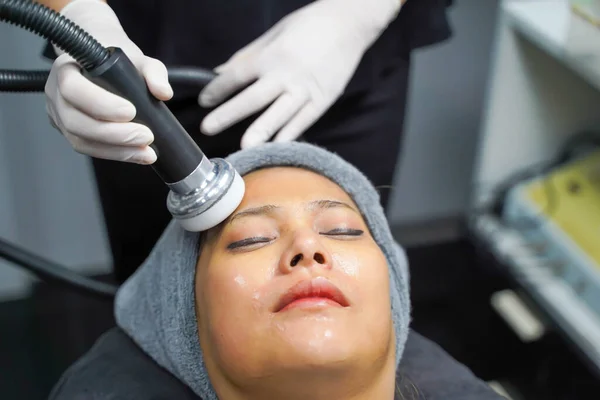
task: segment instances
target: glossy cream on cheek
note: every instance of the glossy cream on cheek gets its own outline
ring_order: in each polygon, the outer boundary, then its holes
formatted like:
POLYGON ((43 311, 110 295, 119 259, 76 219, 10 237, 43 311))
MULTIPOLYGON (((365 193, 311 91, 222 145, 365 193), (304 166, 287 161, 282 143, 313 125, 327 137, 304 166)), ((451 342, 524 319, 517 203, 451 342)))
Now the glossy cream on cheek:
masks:
POLYGON ((336 267, 349 276, 358 277, 360 269, 360 260, 356 255, 350 254, 333 253, 332 256, 334 263, 334 267, 336 267))
POLYGON ((238 274, 233 277, 233 282, 236 289, 241 293, 245 293, 243 297, 248 298, 248 296, 253 309, 258 310, 262 307, 261 302, 262 297, 259 290, 258 291, 255 287, 254 290, 248 282, 248 279, 241 274, 238 274))
POLYGON ((234 280, 240 287, 244 289, 247 285, 247 283, 244 277, 243 276, 238 274, 234 279, 234 280))

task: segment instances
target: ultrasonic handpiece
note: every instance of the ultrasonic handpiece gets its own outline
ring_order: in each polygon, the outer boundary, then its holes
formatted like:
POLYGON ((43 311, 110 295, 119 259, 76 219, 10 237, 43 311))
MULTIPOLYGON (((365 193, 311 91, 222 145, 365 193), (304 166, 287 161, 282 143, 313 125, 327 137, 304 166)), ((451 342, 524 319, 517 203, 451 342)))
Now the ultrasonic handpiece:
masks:
MULTIPOLYGON (((28 0, 0 0, 0 19, 25 28, 45 38, 73 57, 82 68, 82 73, 99 86, 130 101, 136 108, 135 121, 148 127, 154 135, 154 141, 151 146, 158 157, 152 167, 159 176, 171 189, 167 199, 167 208, 186 230, 199 231, 211 228, 227 218, 241 202, 245 189, 243 181, 232 166, 222 159, 208 160, 204 154, 163 102, 155 98, 150 92, 144 79, 123 51, 118 48, 106 48, 80 27, 59 13, 39 3, 28 0)), ((190 74, 189 79, 195 78, 190 74)))
MULTIPOLYGON (((167 199, 167 208, 185 230, 198 231, 209 229, 227 218, 241 202, 245 189, 243 180, 230 164, 221 159, 208 160, 163 102, 155 98, 148 89, 145 81, 122 51, 116 48, 105 48, 89 34, 64 16, 40 3, 29 0, 0 0, 0 22, 6 22, 23 27, 44 38, 48 39, 71 56, 83 69, 83 74, 100 86, 131 101, 137 109, 134 121, 149 126, 155 137, 152 147, 157 154, 157 161, 151 166, 171 190, 167 199)), ((85 277, 32 255, 0 240, 0 257, 14 262, 44 279, 68 285, 73 288, 105 297, 113 298, 118 288, 85 277)), ((43 91, 49 71, 10 71, 0 70, 0 91, 43 91)), ((169 71, 169 77, 181 83, 188 81, 193 84, 212 79, 213 75, 210 71, 200 71, 196 69, 177 68, 169 71)))
POLYGON ((158 157, 152 167, 159 176, 171 190, 167 198, 167 207, 172 215, 187 231, 202 231, 215 226, 227 218, 241 202, 245 189, 243 180, 231 165, 223 159, 208 159, 164 103, 153 96, 148 89, 145 81, 126 55, 118 48, 109 48, 110 55, 107 60, 94 68, 82 71, 84 75, 97 85, 130 101, 136 108, 136 115, 133 121, 145 125, 153 132, 154 140, 151 146, 158 157))

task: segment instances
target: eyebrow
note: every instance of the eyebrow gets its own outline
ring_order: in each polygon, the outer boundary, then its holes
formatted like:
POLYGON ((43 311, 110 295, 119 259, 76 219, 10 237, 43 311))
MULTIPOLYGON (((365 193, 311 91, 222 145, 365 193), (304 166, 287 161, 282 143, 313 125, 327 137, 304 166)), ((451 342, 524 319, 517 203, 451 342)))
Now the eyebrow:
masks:
POLYGON ((274 213, 274 211, 280 208, 280 207, 273 205, 264 205, 257 207, 249 208, 241 211, 233 215, 229 219, 228 224, 230 224, 237 219, 252 216, 270 215, 274 213))
POLYGON ((337 208, 337 207, 346 208, 353 211, 359 213, 356 209, 350 205, 344 202, 333 200, 316 200, 318 201, 313 201, 308 204, 308 208, 313 209, 318 208, 322 209, 337 208))
MULTIPOLYGON (((230 224, 234 221, 245 217, 254 216, 272 215, 276 211, 282 207, 270 204, 257 207, 249 208, 241 211, 231 216, 226 224, 230 224)), ((317 201, 312 201, 307 204, 307 208, 311 210, 318 209, 327 209, 340 207, 348 209, 353 211, 360 215, 360 213, 352 206, 344 202, 333 200, 315 200, 317 201)))

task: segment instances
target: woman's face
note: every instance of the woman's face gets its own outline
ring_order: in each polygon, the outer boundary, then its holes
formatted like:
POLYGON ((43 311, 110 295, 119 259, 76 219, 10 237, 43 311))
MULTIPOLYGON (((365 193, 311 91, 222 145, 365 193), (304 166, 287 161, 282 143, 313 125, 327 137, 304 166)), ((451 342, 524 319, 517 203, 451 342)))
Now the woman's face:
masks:
POLYGON ((299 371, 320 368, 342 368, 353 363, 368 365, 382 364, 394 357, 394 338, 387 262, 350 197, 336 184, 317 174, 302 169, 281 167, 260 170, 245 176, 246 190, 244 199, 234 214, 217 229, 209 234, 198 261, 196 279, 196 303, 200 340, 207 366, 217 368, 232 379, 242 376, 251 379, 272 376, 282 370, 299 371))

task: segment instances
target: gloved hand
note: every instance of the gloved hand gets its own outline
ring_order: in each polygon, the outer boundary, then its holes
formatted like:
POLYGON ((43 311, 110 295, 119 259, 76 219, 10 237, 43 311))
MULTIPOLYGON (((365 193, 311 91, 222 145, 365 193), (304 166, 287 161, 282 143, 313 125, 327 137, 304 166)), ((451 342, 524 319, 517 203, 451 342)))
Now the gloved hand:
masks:
POLYGON ((199 104, 203 107, 215 107, 235 92, 242 91, 207 115, 199 127, 206 135, 214 135, 270 105, 268 109, 252 123, 242 138, 241 148, 258 145, 268 140, 277 133, 275 141, 294 141, 321 116, 341 95, 355 71, 363 55, 398 13, 404 0, 317 0, 312 3, 286 16, 266 33, 236 53, 224 64, 215 69, 219 75, 199 94, 199 104))
MULTIPOLYGON (((156 153, 148 146, 153 140, 153 134, 147 127, 130 121, 135 117, 136 110, 132 103, 96 85, 87 79, 79 72, 80 68, 73 58, 54 46, 59 56, 53 64, 45 87, 46 109, 52 123, 67 139, 77 152, 98 158, 143 164, 150 164, 156 161, 156 153)), ((120 47, 130 59, 143 76, 152 94, 163 101, 171 98, 173 94, 168 78, 166 67, 158 60, 144 56, 141 50, 128 38, 115 13, 105 2, 98 0, 74 0, 61 10, 61 14, 73 21, 89 33, 103 45, 120 47)))

